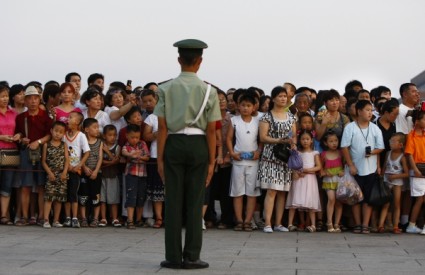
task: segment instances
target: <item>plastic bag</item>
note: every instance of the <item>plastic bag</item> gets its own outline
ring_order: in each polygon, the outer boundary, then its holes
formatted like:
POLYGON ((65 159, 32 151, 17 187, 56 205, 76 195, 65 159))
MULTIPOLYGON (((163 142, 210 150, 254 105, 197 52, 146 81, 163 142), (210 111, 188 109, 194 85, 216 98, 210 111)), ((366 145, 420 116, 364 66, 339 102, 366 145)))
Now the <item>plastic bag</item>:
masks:
POLYGON ((374 184, 372 188, 368 204, 375 206, 380 206, 391 201, 392 201, 393 197, 391 192, 389 188, 384 182, 383 177, 376 175, 376 181, 372 184, 374 184))
POLYGON ((350 173, 349 167, 345 165, 344 176, 340 178, 336 192, 336 199, 346 204, 351 205, 357 204, 363 200, 363 194, 359 186, 354 178, 350 173))
POLYGON ((301 157, 298 151, 296 150, 291 150, 290 157, 289 157, 287 165, 289 169, 296 170, 301 170, 303 167, 303 162, 301 157))

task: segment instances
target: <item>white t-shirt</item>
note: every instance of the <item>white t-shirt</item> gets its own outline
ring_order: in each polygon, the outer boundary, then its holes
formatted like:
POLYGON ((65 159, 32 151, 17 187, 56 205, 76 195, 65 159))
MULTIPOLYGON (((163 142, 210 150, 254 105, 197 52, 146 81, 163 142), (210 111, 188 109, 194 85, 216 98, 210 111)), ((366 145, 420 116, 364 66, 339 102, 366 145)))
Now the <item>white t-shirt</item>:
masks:
POLYGON ((410 108, 405 105, 402 102, 399 106, 399 114, 396 119, 395 121, 396 129, 397 132, 401 132, 405 134, 408 134, 413 128, 413 126, 412 117, 406 117, 406 115, 409 110, 413 110, 415 108, 410 108))
POLYGON ((116 120, 112 120, 110 117, 110 114, 114 111, 119 111, 119 108, 115 106, 110 106, 112 107, 106 106, 105 109, 105 113, 107 113, 110 119, 112 125, 114 125, 117 129, 118 134, 119 132, 122 128, 123 128, 127 126, 127 124, 124 118, 125 117, 120 117, 120 118, 116 120))
MULTIPOLYGON (((145 123, 151 127, 152 127, 152 131, 153 133, 158 131, 158 117, 154 114, 150 114, 144 121, 145 123)), ((150 151, 150 156, 153 158, 157 158, 157 141, 155 138, 155 140, 151 142, 150 151)))
POLYGON ((88 151, 90 151, 90 149, 87 138, 86 137, 82 132, 78 132, 78 134, 72 139, 69 138, 67 134, 66 133, 63 139, 63 140, 66 144, 68 148, 69 154, 70 165, 73 167, 79 164, 81 160, 82 153, 84 153, 88 151))
MULTIPOLYGON (((99 125, 99 130, 101 134, 103 133, 103 129, 106 125, 111 124, 111 121, 108 114, 101 110, 99 110, 94 118, 98 121, 99 125)), ((84 110, 82 113, 84 117, 84 119, 88 118, 88 113, 87 115, 88 110, 84 110)))
POLYGON ((377 168, 377 159, 378 155, 372 155, 368 157, 365 156, 365 150, 366 146, 370 146, 371 150, 378 149, 385 149, 383 141, 382 133, 378 126, 377 126, 371 122, 369 123, 369 127, 364 129, 360 129, 356 122, 351 122, 345 126, 341 142, 341 148, 350 147, 349 151, 353 162, 358 171, 358 175, 365 176, 376 172, 377 168))
MULTIPOLYGON (((241 116, 236 116, 231 118, 231 122, 235 130, 236 139, 236 143, 233 150, 237 153, 244 152, 252 152, 258 150, 258 145, 257 141, 259 129, 259 122, 256 118, 252 117, 250 122, 244 122, 241 116)), ((233 165, 251 165, 256 164, 259 160, 245 160, 239 161, 233 160, 233 165)))

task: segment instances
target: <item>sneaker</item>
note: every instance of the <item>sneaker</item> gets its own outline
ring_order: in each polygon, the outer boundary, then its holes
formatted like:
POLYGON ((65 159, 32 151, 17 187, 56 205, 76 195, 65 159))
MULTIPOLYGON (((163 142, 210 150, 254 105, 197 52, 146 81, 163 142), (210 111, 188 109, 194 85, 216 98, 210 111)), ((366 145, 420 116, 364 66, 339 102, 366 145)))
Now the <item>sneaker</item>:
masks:
POLYGON ((271 226, 266 226, 263 228, 263 232, 266 233, 273 233, 273 230, 271 226))
POLYGON ((265 226, 265 224, 263 220, 259 220, 255 222, 257 227, 259 228, 257 229, 263 229, 265 226))
POLYGON ((75 228, 80 228, 80 224, 77 218, 73 218, 72 221, 72 227, 75 228))
POLYGON ((279 226, 274 226, 274 231, 283 232, 289 232, 288 228, 285 227, 281 225, 277 225, 279 226))
POLYGON ((251 221, 251 226, 252 230, 257 230, 258 228, 257 224, 255 222, 253 218, 251 221))
POLYGON ((43 225, 43 228, 50 229, 51 227, 51 226, 49 222, 45 222, 43 225))
POLYGON ((207 229, 205 224, 205 220, 203 218, 202 221, 202 230, 206 230, 207 229))
POLYGON ((69 217, 67 217, 64 222, 63 225, 65 227, 72 227, 71 218, 69 217))
POLYGON ((424 235, 425 235, 425 225, 423 229, 419 234, 424 235))
POLYGON ((53 223, 52 226, 56 228, 61 228, 64 226, 62 224, 57 221, 53 223))
POLYGON ((409 225, 406 229, 406 233, 407 233, 415 234, 422 233, 422 230, 415 225, 416 226, 411 226, 409 225))

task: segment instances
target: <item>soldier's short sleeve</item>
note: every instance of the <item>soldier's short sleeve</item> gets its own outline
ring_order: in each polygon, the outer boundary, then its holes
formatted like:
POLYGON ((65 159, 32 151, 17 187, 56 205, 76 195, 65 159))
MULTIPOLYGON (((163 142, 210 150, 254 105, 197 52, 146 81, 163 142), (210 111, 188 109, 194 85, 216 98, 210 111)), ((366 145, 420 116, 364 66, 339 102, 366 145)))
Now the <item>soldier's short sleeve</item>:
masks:
POLYGON ((207 107, 208 122, 218 121, 222 119, 221 116, 220 110, 219 103, 218 95, 216 89, 212 88, 209 98, 207 107))
POLYGON ((154 110, 154 114, 158 116, 159 117, 165 117, 165 101, 164 92, 160 87, 158 90, 158 101, 156 105, 154 110))

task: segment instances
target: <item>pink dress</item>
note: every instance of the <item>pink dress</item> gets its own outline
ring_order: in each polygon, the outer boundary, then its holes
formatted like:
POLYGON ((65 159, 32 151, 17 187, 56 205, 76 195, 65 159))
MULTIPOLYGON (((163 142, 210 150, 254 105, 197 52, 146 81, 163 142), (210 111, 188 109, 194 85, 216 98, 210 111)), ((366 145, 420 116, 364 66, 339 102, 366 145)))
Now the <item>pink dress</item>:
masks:
MULTIPOLYGON (((293 181, 291 188, 289 191, 288 196, 286 203, 286 209, 295 208, 301 210, 307 211, 308 210, 321 211, 321 209, 317 179, 315 174, 305 174, 305 176, 293 181)), ((312 168, 315 166, 314 157, 320 152, 314 151, 309 152, 300 152, 300 155, 303 161, 303 168, 312 168)))
POLYGON ((68 124, 69 114, 72 112, 80 112, 81 114, 81 109, 77 107, 72 110, 71 112, 67 112, 63 110, 58 107, 55 107, 56 117, 56 121, 60 121, 66 123, 64 124, 68 124))

